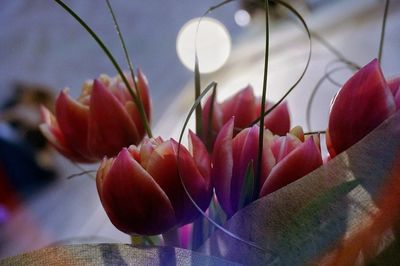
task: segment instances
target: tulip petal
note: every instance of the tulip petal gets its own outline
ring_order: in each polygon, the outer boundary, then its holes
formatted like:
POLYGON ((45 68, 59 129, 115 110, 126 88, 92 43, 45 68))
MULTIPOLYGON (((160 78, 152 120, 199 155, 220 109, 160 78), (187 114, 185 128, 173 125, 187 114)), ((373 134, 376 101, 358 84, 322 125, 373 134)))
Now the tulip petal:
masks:
POLYGON ((89 151, 87 146, 89 109, 88 107, 73 99, 63 90, 60 94, 56 101, 55 115, 57 119, 60 129, 65 137, 68 147, 78 153, 85 157, 94 161, 101 158, 96 156, 92 156, 89 151))
POLYGON ((41 111, 42 116, 44 123, 39 126, 42 133, 46 138, 54 147, 55 149, 67 158, 73 161, 77 162, 86 163, 93 162, 93 161, 85 157, 73 150, 71 150, 66 142, 64 135, 60 129, 56 119, 48 109, 42 106, 41 111))
POLYGON ((273 142, 271 144, 271 148, 277 163, 287 156, 290 153, 299 146, 302 142, 296 137, 289 133, 287 135, 283 137, 275 138, 273 142))
POLYGON ((135 103, 131 101, 129 101, 125 103, 125 108, 131 119, 132 119, 139 136, 141 136, 138 138, 138 142, 134 143, 135 145, 139 144, 140 141, 144 136, 146 132, 145 130, 144 123, 141 117, 138 109, 135 103))
MULTIPOLYGON (((198 168, 195 161, 186 148, 181 145, 179 151, 179 159, 178 163, 179 173, 187 191, 195 203, 204 211, 208 208, 212 195, 212 189, 209 182, 203 177, 198 168)), ((196 217, 200 215, 199 211, 195 207, 185 191, 182 185, 182 191, 184 191, 184 196, 183 203, 184 203, 182 215, 180 218, 181 224, 185 224, 192 221, 196 217)), ((178 154, 178 150, 179 144, 175 141, 171 139, 175 153, 178 154)))
POLYGON ((178 171, 176 153, 174 149, 171 141, 166 141, 159 145, 158 145, 152 153, 147 163, 147 171, 167 195, 172 205, 179 224, 182 220, 185 213, 185 193, 182 186, 178 171))
MULTIPOLYGON (((239 134, 234 137, 232 141, 233 168, 232 172, 231 189, 231 203, 233 212, 236 212, 238 210, 239 206, 238 206, 244 180, 249 163, 252 161, 253 171, 252 171, 255 175, 257 167, 256 164, 258 156, 258 146, 259 126, 254 126, 251 128, 247 128, 239 132, 239 134)), ((234 213, 228 213, 228 216, 230 216, 234 213)))
MULTIPOLYGON (((283 136, 290 131, 290 123, 291 125, 289 110, 286 102, 282 102, 284 103, 279 104, 275 109, 264 118, 264 122, 265 128, 269 129, 272 133, 283 136)), ((272 103, 268 103, 266 108, 267 110, 271 104, 272 106, 272 103)), ((258 108, 259 111, 262 108, 258 108)), ((257 114, 258 118, 259 114, 257 114)))
POLYGON ((212 110, 211 109, 212 97, 211 95, 206 101, 203 108, 202 115, 202 126, 203 134, 205 138, 207 141, 211 140, 211 145, 213 145, 215 140, 216 136, 220 130, 223 125, 223 116, 220 104, 217 101, 216 96, 213 103, 213 107, 212 110), (209 121, 210 119, 211 118, 212 119, 211 124, 211 129, 209 129, 209 121), (211 117, 210 116, 210 115, 211 110, 212 111, 212 113, 211 117))
MULTIPOLYGON (((257 175, 258 163, 259 126, 255 125, 251 128, 247 128, 243 130, 233 139, 232 144, 233 148, 232 152, 233 156, 233 170, 231 184, 231 202, 233 211, 236 212, 239 207, 239 200, 241 195, 242 187, 244 183, 244 179, 246 175, 246 171, 250 162, 252 161, 253 169, 253 173, 257 175)), ((260 178, 255 184, 262 184, 275 164, 275 160, 272 152, 270 148, 269 138, 264 136, 263 151, 263 157, 260 178)), ((255 188, 257 194, 259 191, 259 187, 255 188)), ((258 176, 255 176, 256 180, 257 180, 258 176)))
POLYGON ((211 182, 210 178, 211 178, 210 168, 211 164, 210 160, 209 155, 202 141, 191 130, 189 130, 189 149, 196 164, 196 165, 208 186, 211 186, 211 182))
POLYGON ((141 139, 135 125, 125 109, 122 105, 99 81, 95 80, 93 84, 93 89, 90 102, 88 145, 91 153, 106 155, 112 157, 120 151, 122 147, 126 147, 132 144, 138 143, 141 139))
POLYGON ((330 138, 331 145, 335 152, 337 154, 347 149, 360 140, 395 112, 396 108, 393 95, 388 87, 381 70, 378 61, 375 59, 352 76, 340 90, 335 98, 331 107, 328 130, 330 138))
POLYGON ((313 138, 309 138, 296 149, 290 153, 276 165, 275 165, 270 174, 264 183, 260 192, 260 198, 304 176, 317 168, 322 165, 322 160, 319 148, 316 145, 313 138))
POLYGON ((252 87, 249 85, 240 91, 232 97, 228 99, 221 104, 221 108, 223 115, 223 121, 228 121, 233 115, 235 118, 235 128, 245 128, 249 126, 252 121, 256 118, 256 111, 255 98, 252 87))
POLYGON ((144 106, 145 112, 149 121, 151 121, 151 102, 149 94, 148 83, 148 82, 145 76, 139 67, 137 75, 137 81, 138 89, 140 93, 141 99, 144 106))
POLYGON ((147 235, 151 235, 163 233, 173 227, 176 222, 173 208, 167 196, 152 178, 130 155, 127 149, 123 149, 119 154, 111 166, 106 166, 109 170, 100 167, 100 173, 96 178, 102 180, 102 184, 99 191, 101 201, 112 223, 120 230, 129 234, 133 233, 147 235))
POLYGON ((399 77, 392 79, 388 81, 387 82, 390 89, 395 98, 396 108, 399 109, 400 109, 400 77, 399 77))
POLYGON ((396 95, 396 92, 397 94, 400 88, 400 77, 396 77, 396 78, 391 79, 387 81, 388 86, 390 89, 393 95, 396 95))
POLYGON ((234 118, 231 118, 222 128, 217 136, 214 146, 212 157, 212 163, 213 167, 211 171, 212 181, 214 185, 216 194, 220 203, 222 208, 228 213, 230 214, 234 213, 232 207, 230 200, 231 192, 231 183, 233 167, 232 146, 232 141, 234 122, 234 118))

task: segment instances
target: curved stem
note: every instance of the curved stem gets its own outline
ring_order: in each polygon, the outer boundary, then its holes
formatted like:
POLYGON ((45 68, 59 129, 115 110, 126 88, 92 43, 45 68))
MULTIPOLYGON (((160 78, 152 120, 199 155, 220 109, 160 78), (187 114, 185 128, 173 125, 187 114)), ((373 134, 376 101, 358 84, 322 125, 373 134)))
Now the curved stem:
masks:
POLYGON ((265 47, 264 66, 263 85, 261 103, 260 113, 259 126, 258 152, 257 161, 257 167, 256 169, 254 186, 257 196, 258 192, 259 183, 261 179, 262 159, 263 155, 264 133, 264 122, 266 102, 267 85, 268 77, 269 48, 269 9, 268 0, 265 0, 265 28, 266 26, 265 33, 266 37, 265 38, 265 47))

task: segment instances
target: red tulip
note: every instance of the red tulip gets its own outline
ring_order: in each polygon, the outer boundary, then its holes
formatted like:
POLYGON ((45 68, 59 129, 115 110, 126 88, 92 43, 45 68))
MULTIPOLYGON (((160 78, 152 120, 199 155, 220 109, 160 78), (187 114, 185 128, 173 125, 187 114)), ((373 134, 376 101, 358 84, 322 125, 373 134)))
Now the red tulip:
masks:
POLYGON ((180 145, 179 161, 177 155, 179 144, 172 139, 164 142, 161 138, 145 140, 140 149, 135 146, 130 146, 129 149, 124 148, 116 158, 104 159, 97 173, 97 186, 100 199, 104 208, 112 223, 120 230, 129 234, 153 235, 165 232, 175 227, 192 222, 200 214, 187 195, 182 185, 179 173, 189 193, 195 202, 204 210, 208 207, 212 194, 212 188, 210 180, 210 161, 206 150, 203 144, 195 134, 189 134, 191 154, 186 148, 180 145))
MULTIPOLYGON (((42 114, 44 118, 44 122, 40 127, 43 133, 59 152, 71 160, 79 162, 94 162, 100 160, 105 156, 114 156, 120 151, 122 147, 127 147, 132 144, 139 144, 145 134, 145 129, 139 114, 138 108, 133 101, 131 96, 122 81, 120 77, 110 78, 103 74, 99 79, 84 84, 81 96, 76 100, 72 99, 68 94, 67 89, 63 90, 58 97, 56 101, 55 116, 46 108, 42 107, 42 114)), ((138 87, 147 117, 150 119, 151 112, 147 81, 141 71, 138 71, 137 80, 138 87)))
MULTIPOLYGON (((253 173, 257 173, 257 166, 259 128, 257 125, 243 130, 233 138, 234 121, 232 118, 220 131, 215 142, 212 161, 212 178, 216 194, 221 205, 229 217, 233 215, 240 207, 239 202, 243 185, 247 170, 249 165, 253 165, 253 173)), ((322 165, 321 153, 319 147, 319 136, 310 137, 304 141, 304 134, 296 129, 285 136, 280 136, 274 135, 267 129, 263 139, 263 156, 260 179, 254 183, 259 185, 255 187, 255 192, 257 197, 262 197, 298 179, 322 165)))
POLYGON ((347 149, 360 140, 379 125, 396 111, 396 107, 395 96, 399 102, 400 95, 396 96, 400 80, 395 80, 391 81, 389 86, 382 73, 381 69, 376 59, 371 62, 362 68, 350 78, 338 92, 332 103, 329 118, 329 123, 326 136, 328 149, 332 158, 347 149))
MULTIPOLYGON (((249 85, 228 99, 221 103, 214 102, 211 119, 212 119, 212 124, 211 139, 213 143, 219 131, 221 130, 222 126, 230 120, 233 115, 235 118, 234 125, 235 129, 234 134, 238 134, 239 130, 250 126, 251 123, 260 116, 261 104, 261 99, 254 97, 253 88, 249 85)), ((287 105, 285 102, 281 104, 265 117, 264 122, 265 127, 275 134, 284 135, 290 130, 290 117, 287 105)), ((209 97, 204 106, 202 116, 202 123, 204 135, 207 136, 209 129, 209 122, 212 99, 212 97, 209 97)), ((272 106, 272 102, 267 102, 266 110, 272 106)))

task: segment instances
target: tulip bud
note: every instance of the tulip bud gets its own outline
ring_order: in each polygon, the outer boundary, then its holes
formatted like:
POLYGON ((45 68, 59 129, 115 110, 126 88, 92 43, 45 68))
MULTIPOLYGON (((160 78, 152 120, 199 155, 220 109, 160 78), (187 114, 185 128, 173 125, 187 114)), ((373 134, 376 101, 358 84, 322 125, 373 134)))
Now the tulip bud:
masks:
POLYGON ((349 79, 338 92, 332 103, 329 116, 329 123, 326 136, 328 149, 332 158, 347 149, 360 140, 379 125, 397 110, 393 93, 397 91, 395 82, 392 83, 393 90, 390 89, 383 75, 378 61, 375 59, 362 68, 349 79))
MULTIPOLYGON (((211 109, 212 97, 208 98, 204 106, 202 116, 202 121, 204 136, 207 136, 210 131, 212 143, 213 143, 218 133, 221 129, 223 125, 227 123, 233 116, 235 117, 234 128, 234 136, 242 129, 247 127, 260 116, 261 106, 261 98, 256 98, 253 92, 253 88, 249 85, 228 99, 221 103, 217 103, 215 98, 211 109), (212 110, 212 116, 209 115, 212 110), (213 119, 210 124, 210 118, 213 119), (209 124, 211 125, 211 129, 209 129, 209 124)), ((287 104, 284 102, 278 106, 264 118, 264 123, 265 127, 275 134, 284 135, 290 130, 290 117, 287 104)), ((265 111, 272 106, 272 102, 267 102, 265 111)))
MULTIPOLYGON (((99 160, 105 156, 114 156, 120 151, 122 147, 127 147, 132 144, 139 144, 145 135, 145 128, 141 119, 139 110, 120 77, 111 78, 105 75, 101 75, 97 80, 86 82, 83 87, 81 96, 76 100, 72 99, 68 94, 67 89, 62 90, 56 101, 55 116, 46 108, 42 107, 42 114, 44 122, 40 127, 41 131, 59 152, 71 160, 78 162, 94 162, 99 160)), ((146 115, 150 119, 151 110, 147 82, 141 71, 139 71, 137 77, 137 83, 146 115)))
POLYGON ((190 133, 189 137, 191 144, 191 152, 181 145, 179 149, 179 158, 177 157, 179 144, 172 139, 164 142, 161 138, 145 140, 140 149, 135 146, 130 146, 129 149, 124 148, 116 158, 104 159, 98 171, 96 179, 99 196, 103 206, 112 223, 120 230, 129 234, 153 235, 163 233, 175 227, 190 223, 200 214, 186 193, 182 183, 183 182, 187 191, 199 207, 203 210, 207 209, 211 199, 212 193, 210 178, 210 161, 205 147, 195 134, 190 133))
MULTIPOLYGON (((232 118, 223 127, 217 137, 215 142, 212 160, 212 178, 216 194, 221 205, 229 217, 233 215, 240 208, 239 204, 246 174, 247 174, 249 165, 253 167, 252 172, 257 174, 258 164, 258 152, 259 130, 258 125, 243 130, 233 138, 233 131, 234 119, 232 118)), ((265 131, 263 139, 263 153, 261 165, 259 179, 254 182, 257 197, 262 197, 300 178, 322 165, 321 152, 319 146, 319 136, 310 137, 305 140, 301 129, 297 128, 293 132, 294 134, 289 133, 285 136, 280 136, 274 135, 268 130, 265 131)))

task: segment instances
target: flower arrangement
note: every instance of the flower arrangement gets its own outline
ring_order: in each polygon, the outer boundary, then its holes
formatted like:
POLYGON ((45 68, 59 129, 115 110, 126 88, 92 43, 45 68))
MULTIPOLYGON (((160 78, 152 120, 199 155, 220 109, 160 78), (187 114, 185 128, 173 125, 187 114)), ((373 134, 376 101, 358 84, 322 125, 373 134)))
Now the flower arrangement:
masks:
MULTIPOLYGON (((77 100, 72 99, 66 90, 61 91, 56 101, 54 115, 46 108, 42 108, 43 122, 40 129, 55 148, 69 160, 79 163, 101 162, 96 174, 96 183, 100 201, 114 226, 132 237, 132 242, 151 247, 156 243, 188 248, 231 261, 248 264, 298 264, 308 262, 324 264, 354 264, 361 255, 364 262, 379 262, 380 256, 398 244, 398 224, 400 211, 396 203, 399 199, 399 169, 397 156, 400 146, 398 139, 400 78, 385 79, 378 58, 361 67, 343 59, 345 63, 358 69, 342 87, 332 101, 325 138, 330 157, 325 159, 321 149, 320 135, 326 132, 304 132, 302 127, 291 125, 289 109, 284 99, 298 84, 307 69, 310 58, 301 77, 277 104, 267 101, 268 54, 269 50, 269 0, 262 3, 266 12, 266 48, 263 93, 261 98, 255 97, 252 87, 248 86, 223 102, 216 101, 217 85, 214 81, 201 91, 197 54, 195 64, 195 101, 183 126, 180 140, 166 139, 152 135, 150 123, 152 108, 148 82, 141 70, 134 72, 128 57, 130 72, 125 74, 96 34, 62 0, 55 0, 87 30, 102 48, 115 66, 119 75, 113 78, 104 75, 83 85, 82 93, 77 100), (190 115, 195 112, 197 129, 188 133, 188 147, 181 143, 190 115), (374 215, 358 213, 357 204, 376 207, 374 215), (391 241, 382 244, 383 235, 391 232, 391 241), (364 221, 359 230, 353 227, 357 219, 364 221), (380 156, 379 161, 367 166, 375 156, 380 156), (388 143, 381 144, 384 135, 388 143), (368 231, 374 235, 367 237, 368 231), (182 244, 189 239, 191 243, 182 244)), ((299 18, 310 37, 310 31, 299 13, 285 1, 273 0, 275 4, 282 5, 299 18)), ((126 53, 126 48, 109 0, 107 1, 126 53)), ((209 10, 222 6, 232 1, 225 1, 209 10)))

